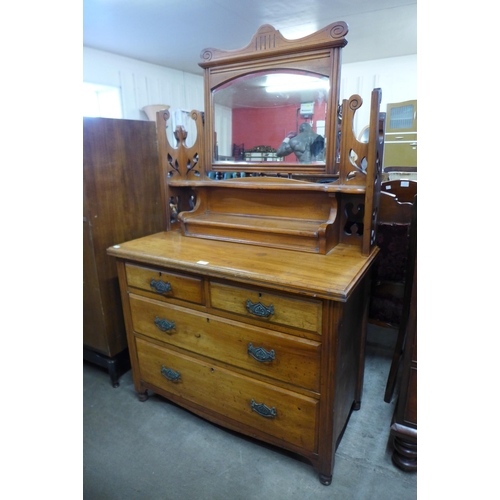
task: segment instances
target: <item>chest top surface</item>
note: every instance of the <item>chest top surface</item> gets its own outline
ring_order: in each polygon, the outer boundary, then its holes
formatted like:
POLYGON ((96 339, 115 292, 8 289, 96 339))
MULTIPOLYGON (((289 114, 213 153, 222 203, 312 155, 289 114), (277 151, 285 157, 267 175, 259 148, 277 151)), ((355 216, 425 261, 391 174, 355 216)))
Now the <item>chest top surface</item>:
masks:
POLYGON ((155 234, 117 245, 108 249, 108 254, 115 257, 144 264, 168 267, 212 277, 223 278, 321 298, 344 301, 369 269, 378 251, 376 248, 369 256, 363 256, 357 246, 338 244, 328 255, 308 254, 301 252, 236 243, 183 237, 179 231, 170 231, 155 234))

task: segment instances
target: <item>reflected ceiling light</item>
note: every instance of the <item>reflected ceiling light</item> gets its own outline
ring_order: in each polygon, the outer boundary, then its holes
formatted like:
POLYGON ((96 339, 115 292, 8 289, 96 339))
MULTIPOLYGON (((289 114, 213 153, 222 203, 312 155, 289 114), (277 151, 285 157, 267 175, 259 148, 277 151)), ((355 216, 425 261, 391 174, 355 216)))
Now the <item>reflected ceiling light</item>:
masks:
POLYGON ((272 74, 267 76, 266 85, 266 92, 270 93, 277 92, 281 92, 318 89, 329 90, 329 81, 327 78, 323 79, 303 75, 283 74, 272 74))

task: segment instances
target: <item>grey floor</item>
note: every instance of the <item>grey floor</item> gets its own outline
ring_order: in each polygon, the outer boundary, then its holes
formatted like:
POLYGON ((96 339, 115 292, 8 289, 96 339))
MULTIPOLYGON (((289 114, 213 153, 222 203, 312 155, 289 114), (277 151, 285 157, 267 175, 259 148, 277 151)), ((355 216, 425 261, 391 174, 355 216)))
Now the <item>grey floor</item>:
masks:
POLYGON ((412 500, 417 498, 417 473, 402 472, 392 464, 389 431, 395 403, 386 404, 383 398, 396 332, 370 325, 368 333, 364 390, 361 410, 353 412, 337 452, 332 484, 328 487, 321 484, 313 467, 302 458, 211 424, 156 395, 141 404, 136 396, 130 371, 121 377, 119 387, 113 389, 108 375, 103 369, 84 362, 83 369, 83 499, 88 500, 286 500, 328 499, 355 500, 412 500))

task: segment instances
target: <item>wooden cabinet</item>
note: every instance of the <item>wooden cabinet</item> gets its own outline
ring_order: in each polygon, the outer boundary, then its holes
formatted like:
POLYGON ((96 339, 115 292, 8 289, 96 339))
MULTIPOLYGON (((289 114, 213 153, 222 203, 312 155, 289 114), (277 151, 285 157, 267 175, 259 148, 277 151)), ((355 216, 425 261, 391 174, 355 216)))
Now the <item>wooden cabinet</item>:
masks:
POLYGON ((159 181, 159 167, 155 124, 151 122, 97 118, 83 118, 83 125, 83 275, 83 338, 84 358, 108 369, 113 385, 117 385, 119 374, 130 367, 115 261, 106 254, 106 249, 117 241, 136 238, 162 230, 164 226, 159 181))
POLYGON ((398 103, 392 103, 387 105, 387 118, 384 157, 384 167, 417 167, 417 100, 411 100, 398 103))
MULTIPOLYGON (((397 366, 401 363, 401 370, 399 378, 399 393, 391 427, 391 433, 394 448, 392 459, 395 465, 405 471, 417 471, 417 465, 417 198, 416 196, 412 212, 412 221, 410 231, 410 244, 408 274, 405 286, 405 301, 398 339, 391 368, 391 373, 396 372, 397 366)), ((390 378, 387 385, 390 386, 390 378)))
POLYGON ((331 481, 335 450, 352 409, 359 409, 362 391, 364 326, 366 319, 366 300, 369 282, 368 271, 376 253, 363 258, 356 247, 340 245, 326 256, 268 248, 261 257, 251 245, 184 237, 175 230, 131 241, 109 249, 109 253, 117 257, 135 386, 142 399, 146 399, 149 389, 214 422, 293 451, 307 457, 318 469, 321 480, 327 484, 331 481))

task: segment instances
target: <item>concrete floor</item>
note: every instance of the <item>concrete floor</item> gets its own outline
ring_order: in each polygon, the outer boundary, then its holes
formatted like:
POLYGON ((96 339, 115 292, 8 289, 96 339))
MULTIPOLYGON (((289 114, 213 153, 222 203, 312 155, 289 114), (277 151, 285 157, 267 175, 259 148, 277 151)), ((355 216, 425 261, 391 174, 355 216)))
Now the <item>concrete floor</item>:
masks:
POLYGON ((295 500, 320 499, 341 500, 412 500, 417 499, 417 473, 402 472, 392 464, 389 431, 395 402, 387 404, 383 400, 396 332, 370 325, 368 335, 364 390, 361 409, 353 413, 337 451, 332 483, 329 487, 321 484, 314 469, 305 459, 214 425, 155 395, 142 404, 136 396, 130 371, 121 377, 119 387, 113 388, 108 375, 103 369, 85 362, 83 366, 83 499, 88 500, 295 500))

